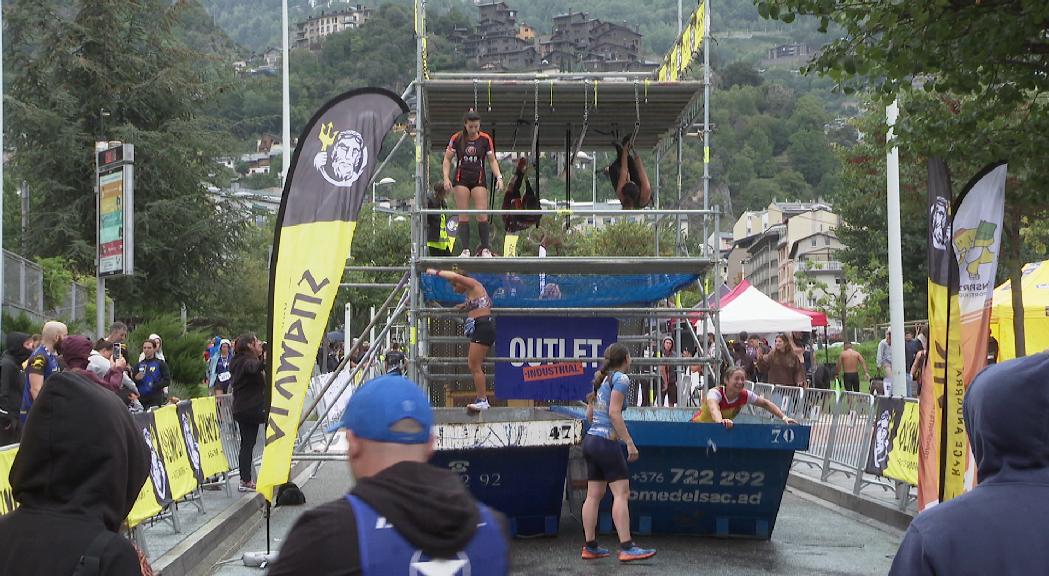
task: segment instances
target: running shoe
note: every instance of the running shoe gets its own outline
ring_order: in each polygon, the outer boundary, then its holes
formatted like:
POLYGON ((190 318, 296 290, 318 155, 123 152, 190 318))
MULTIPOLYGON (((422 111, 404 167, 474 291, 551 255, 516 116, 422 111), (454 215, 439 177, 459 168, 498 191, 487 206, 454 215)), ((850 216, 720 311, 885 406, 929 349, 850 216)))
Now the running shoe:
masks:
POLYGON ((477 399, 474 403, 467 405, 467 409, 472 412, 479 412, 487 410, 491 407, 486 397, 481 399, 477 399))
POLYGON ((252 480, 248 482, 241 482, 238 488, 238 491, 243 492, 252 492, 256 490, 256 484, 252 480))
POLYGON ((493 256, 492 252, 487 248, 483 248, 478 256, 488 258, 494 257, 493 256))
POLYGON ((644 549, 635 545, 632 548, 625 550, 620 549, 618 557, 619 561, 624 563, 629 562, 644 560, 655 556, 656 552, 654 549, 644 549))
POLYGON ((584 545, 581 551, 581 558, 585 560, 599 559, 608 557, 610 554, 609 549, 599 546, 592 548, 590 546, 584 545))
POLYGON ((471 256, 471 252, 469 249, 465 249, 461 252, 460 257, 469 257, 471 256))

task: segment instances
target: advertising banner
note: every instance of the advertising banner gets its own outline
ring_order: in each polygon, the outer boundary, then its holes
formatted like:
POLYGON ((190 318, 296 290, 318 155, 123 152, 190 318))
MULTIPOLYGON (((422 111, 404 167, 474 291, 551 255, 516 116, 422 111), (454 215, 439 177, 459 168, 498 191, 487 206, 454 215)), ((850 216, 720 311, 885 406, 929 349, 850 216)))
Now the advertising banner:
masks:
POLYGON ((13 511, 16 507, 9 479, 10 471, 17 453, 17 447, 0 450, 0 516, 13 511))
POLYGON ((350 250, 358 215, 378 163, 383 141, 398 118, 409 111, 407 105, 393 92, 378 88, 363 88, 344 93, 324 105, 311 119, 299 139, 288 175, 277 219, 270 270, 269 340, 272 352, 270 381, 272 399, 266 430, 264 454, 257 482, 259 492, 272 501, 274 488, 288 482, 293 449, 317 349, 321 345, 350 250))
POLYGON ((201 472, 206 479, 228 471, 228 460, 224 452, 218 423, 217 406, 215 397, 205 397, 192 399, 192 416, 196 426, 197 434, 196 438, 201 462, 201 472))
MULTIPOLYGON (((497 320, 497 337, 494 354, 499 357, 522 358, 550 357, 563 358, 601 357, 608 346, 618 340, 618 321, 614 318, 550 318, 502 317, 497 320)), ((584 400, 592 390, 592 378, 600 366, 600 362, 522 362, 497 363, 495 378, 497 399, 564 400, 584 400)))

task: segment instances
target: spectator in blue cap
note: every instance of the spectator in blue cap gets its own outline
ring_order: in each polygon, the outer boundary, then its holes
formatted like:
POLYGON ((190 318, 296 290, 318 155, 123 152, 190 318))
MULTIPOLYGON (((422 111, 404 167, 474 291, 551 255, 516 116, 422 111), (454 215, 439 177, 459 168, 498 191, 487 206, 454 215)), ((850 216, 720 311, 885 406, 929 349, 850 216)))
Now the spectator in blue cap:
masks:
POLYGON ((346 496, 306 512, 294 525, 268 576, 359 574, 469 574, 475 576, 501 576, 507 573, 509 549, 503 516, 474 500, 455 473, 427 464, 433 450, 433 412, 426 395, 416 384, 399 375, 388 375, 369 381, 354 392, 346 406, 340 423, 333 428, 345 428, 349 466, 357 485, 346 496))
POLYGON ((976 476, 978 484, 968 492, 922 512, 912 521, 893 562, 890 576, 950 575, 955 576, 1045 574, 1049 563, 1049 547, 1045 546, 1049 523, 1049 384, 1049 354, 1043 353, 989 367, 978 374, 967 390, 963 403, 965 426, 977 467, 976 476))

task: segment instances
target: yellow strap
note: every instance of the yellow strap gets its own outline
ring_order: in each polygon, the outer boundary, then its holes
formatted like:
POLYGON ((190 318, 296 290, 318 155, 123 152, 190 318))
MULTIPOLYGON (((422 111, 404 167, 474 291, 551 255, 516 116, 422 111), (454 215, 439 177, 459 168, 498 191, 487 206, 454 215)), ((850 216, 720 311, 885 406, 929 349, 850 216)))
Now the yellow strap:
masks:
POLYGON ((648 98, 648 88, 649 90, 650 79, 646 78, 644 81, 644 93, 645 101, 647 104, 648 98))
POLYGON ((594 104, 595 108, 598 107, 598 87, 599 81, 595 79, 594 84, 594 104))
POLYGON ((491 105, 492 103, 492 97, 491 93, 492 87, 492 81, 488 79, 487 86, 487 95, 488 101, 487 110, 489 113, 492 109, 491 105))
POLYGON ((557 209, 557 216, 563 216, 567 217, 572 215, 572 210, 570 209, 565 208, 561 208, 557 209))

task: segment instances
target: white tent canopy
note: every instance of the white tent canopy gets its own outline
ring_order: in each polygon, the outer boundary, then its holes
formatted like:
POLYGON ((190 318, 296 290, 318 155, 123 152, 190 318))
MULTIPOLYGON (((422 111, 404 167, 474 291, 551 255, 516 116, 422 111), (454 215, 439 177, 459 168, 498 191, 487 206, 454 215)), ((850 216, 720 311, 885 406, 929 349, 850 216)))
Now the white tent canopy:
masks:
POLYGON ((744 281, 721 300, 720 329, 722 334, 730 335, 744 331, 751 333, 762 334, 777 332, 809 332, 812 328, 811 320, 809 316, 793 310, 773 300, 745 281, 744 281))

